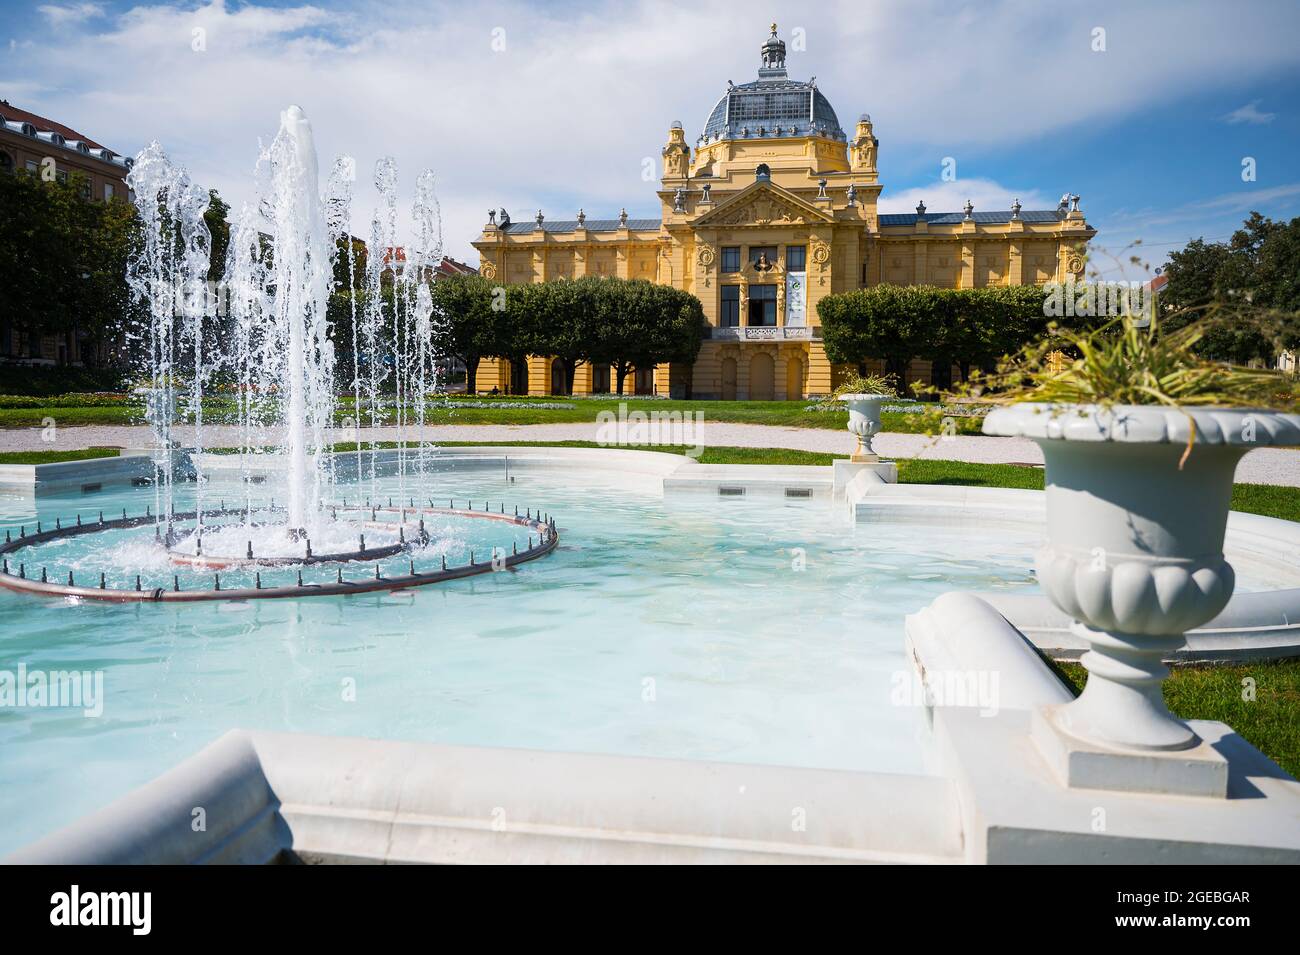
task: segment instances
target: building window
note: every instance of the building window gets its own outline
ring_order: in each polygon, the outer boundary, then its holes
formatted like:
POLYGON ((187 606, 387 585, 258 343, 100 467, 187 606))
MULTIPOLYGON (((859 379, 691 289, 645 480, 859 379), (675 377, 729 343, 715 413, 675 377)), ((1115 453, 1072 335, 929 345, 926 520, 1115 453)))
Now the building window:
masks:
POLYGON ((33 175, 39 175, 40 169, 38 160, 28 159, 25 164, 27 172, 33 175))
POLYGON ((92 186, 89 180, 80 180, 78 188, 80 196, 84 200, 90 200, 92 193, 92 186))
POLYGON ((806 246, 802 245, 792 245, 786 247, 786 270, 793 272, 802 272, 806 270, 806 246))
POLYGON ((68 174, 67 170, 57 170, 56 175, 57 180, 61 183, 68 183, 68 174))
POLYGON ((721 289, 721 302, 720 327, 738 327, 740 323, 740 288, 736 285, 723 285, 721 289))
POLYGON ((749 291, 747 323, 750 326, 773 326, 777 325, 776 316, 776 285, 751 285, 749 291))
POLYGON ((740 268, 740 247, 723 247, 721 250, 721 272, 726 273, 731 273, 738 272, 740 268))
POLYGON ((7 152, 0 151, 0 173, 12 173, 15 167, 13 157, 7 152))
POLYGON ((106 201, 111 200, 114 196, 114 185, 111 183, 104 183, 103 190, 103 199, 106 201))
POLYGON ((749 249, 749 262, 756 267, 761 267, 765 261, 767 268, 775 264, 777 260, 777 249, 773 246, 751 246, 749 249))

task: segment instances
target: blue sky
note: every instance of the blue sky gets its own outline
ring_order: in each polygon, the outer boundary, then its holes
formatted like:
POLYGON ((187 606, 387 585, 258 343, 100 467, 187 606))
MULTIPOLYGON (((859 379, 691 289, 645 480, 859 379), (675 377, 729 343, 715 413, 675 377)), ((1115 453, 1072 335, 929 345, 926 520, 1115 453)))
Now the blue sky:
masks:
MULTIPOLYGON (((354 155, 363 171, 385 154, 397 158, 408 204, 415 175, 426 167, 437 173, 448 251, 465 259, 489 207, 505 206, 517 217, 572 218, 580 205, 593 217, 658 215, 654 184, 641 179, 645 158, 657 159, 670 122, 681 119, 692 142, 727 82, 753 79, 768 22, 775 19, 791 48, 788 66, 797 79, 814 75, 848 131, 861 111, 872 114, 881 149, 882 211, 909 211, 920 198, 934 211, 956 210, 970 197, 978 209, 1006 208, 1016 196, 1028 207, 1051 207, 1064 191, 1079 193, 1089 221, 1100 230, 1093 262, 1116 276, 1109 260, 1137 238, 1151 266, 1192 237, 1226 238, 1252 208, 1277 218, 1300 215, 1300 66, 1300 4, 1285 0, 1144 2, 857 0, 832 3, 588 2, 579 4, 482 2, 130 3, 71 0, 18 4, 3 0, 0 34, 0 96, 129 153, 157 139, 200 180, 238 203, 249 195, 258 140, 274 135, 280 109, 294 101, 307 109, 326 165, 339 152, 354 155), (944 157, 956 160, 956 181, 940 179, 944 157), (1242 181, 1242 161, 1254 159, 1256 179, 1242 181)), ((373 193, 362 187, 358 207, 368 211, 373 193)))

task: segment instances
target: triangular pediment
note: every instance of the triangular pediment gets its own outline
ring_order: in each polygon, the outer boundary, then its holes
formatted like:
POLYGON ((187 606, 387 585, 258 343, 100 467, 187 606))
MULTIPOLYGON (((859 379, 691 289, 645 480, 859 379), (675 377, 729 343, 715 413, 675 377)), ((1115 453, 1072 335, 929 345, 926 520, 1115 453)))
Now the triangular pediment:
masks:
POLYGON ((834 220, 831 214, 768 180, 758 180, 721 202, 713 209, 693 220, 692 226, 767 226, 775 224, 828 223, 834 220))

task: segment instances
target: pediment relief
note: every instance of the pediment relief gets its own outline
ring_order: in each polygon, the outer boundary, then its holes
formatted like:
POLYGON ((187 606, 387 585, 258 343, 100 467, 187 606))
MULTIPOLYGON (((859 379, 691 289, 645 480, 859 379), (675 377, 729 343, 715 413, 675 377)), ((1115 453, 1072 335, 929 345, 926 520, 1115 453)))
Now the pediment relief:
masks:
POLYGON ((750 186, 695 221, 695 226, 747 226, 794 225, 828 222, 832 219, 827 213, 769 182, 761 182, 750 186))
POLYGON ((765 226, 771 224, 805 224, 806 220, 803 211, 792 205, 769 197, 760 197, 734 210, 728 210, 714 221, 722 225, 754 225, 765 226))

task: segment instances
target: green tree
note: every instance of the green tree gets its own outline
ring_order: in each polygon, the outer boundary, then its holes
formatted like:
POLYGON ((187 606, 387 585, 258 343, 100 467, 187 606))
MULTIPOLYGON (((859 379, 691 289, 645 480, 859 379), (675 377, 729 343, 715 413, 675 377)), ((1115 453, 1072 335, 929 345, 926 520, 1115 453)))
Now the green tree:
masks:
POLYGON ((1300 311, 1300 218, 1278 223, 1253 211, 1227 243, 1208 243, 1199 238, 1171 253, 1164 271, 1168 283, 1160 293, 1161 308, 1170 313, 1164 321, 1165 330, 1171 331, 1211 313, 1219 318, 1196 349, 1205 357, 1242 364, 1258 359, 1272 364, 1280 344, 1293 347, 1300 342, 1296 321, 1300 311), (1273 320, 1262 323, 1251 319, 1267 309, 1274 312, 1273 320))
POLYGON ((84 198, 85 178, 73 175, 67 182, 49 181, 22 172, 0 178, 0 283, 5 289, 4 323, 31 336, 58 335, 66 340, 68 360, 93 361, 97 349, 86 349, 79 355, 75 348, 78 338, 94 346, 119 338, 129 304, 125 283, 126 258, 138 232, 133 206, 121 199, 90 201, 84 198))
POLYGON ((940 330, 943 309, 947 305, 938 296, 939 290, 928 286, 898 286, 883 284, 864 289, 826 296, 818 302, 818 313, 821 320, 824 347, 830 361, 839 364, 861 364, 870 358, 883 359, 886 373, 903 383, 908 366, 913 359, 932 352, 940 330))
POLYGON ((867 359, 883 359, 886 372, 901 382, 912 359, 929 359, 932 363, 932 384, 940 389, 951 386, 951 368, 956 363, 964 380, 973 366, 989 369, 1001 358, 1041 335, 1045 331, 1044 290, 1035 285, 965 289, 944 289, 928 286, 877 285, 867 289, 827 296, 817 303, 827 356, 833 363, 862 365, 867 359))
POLYGON ((509 313, 507 307, 512 292, 501 293, 493 283, 478 275, 453 275, 440 278, 432 284, 432 299, 442 324, 443 345, 448 353, 462 361, 467 370, 466 391, 472 395, 475 391, 478 366, 483 358, 510 357, 521 353, 517 349, 525 346, 512 335, 511 321, 518 313, 509 313))
POLYGON ((526 342, 528 353, 549 356, 560 362, 564 370, 564 392, 572 395, 577 366, 591 360, 596 340, 600 333, 602 309, 606 299, 616 301, 618 293, 615 289, 618 281, 596 277, 585 277, 575 280, 563 280, 511 287, 508 296, 511 329, 526 342))
POLYGON ((615 372, 617 393, 623 395, 626 375, 634 368, 648 368, 665 363, 693 363, 700 350, 705 322, 702 306, 695 296, 672 287, 641 280, 604 278, 592 280, 600 284, 594 287, 589 360, 595 363, 611 365, 615 372))

